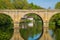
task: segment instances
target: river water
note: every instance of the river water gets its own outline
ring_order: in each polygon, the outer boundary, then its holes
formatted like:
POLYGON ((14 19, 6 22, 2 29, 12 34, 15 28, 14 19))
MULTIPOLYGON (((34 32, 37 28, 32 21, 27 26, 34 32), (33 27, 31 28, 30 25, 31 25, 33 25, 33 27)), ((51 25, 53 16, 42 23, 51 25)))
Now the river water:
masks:
POLYGON ((41 32, 40 34, 37 34, 32 37, 30 37, 32 36, 28 37, 28 40, 36 40, 41 36, 41 32))

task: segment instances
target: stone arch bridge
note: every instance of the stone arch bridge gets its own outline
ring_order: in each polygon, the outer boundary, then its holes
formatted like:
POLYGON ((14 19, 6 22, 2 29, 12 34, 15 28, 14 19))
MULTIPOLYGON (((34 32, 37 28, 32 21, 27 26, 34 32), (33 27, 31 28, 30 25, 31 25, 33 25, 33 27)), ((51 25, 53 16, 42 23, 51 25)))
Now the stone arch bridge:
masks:
POLYGON ((55 14, 58 13, 60 13, 60 10, 46 10, 40 9, 42 10, 0 10, 0 13, 3 13, 8 15, 13 19, 14 23, 14 33, 11 39, 12 40, 25 40, 20 36, 19 29, 19 23, 22 17, 26 14, 31 13, 35 13, 39 15, 42 19, 44 24, 43 27, 44 31, 43 29, 43 34, 41 38, 38 40, 53 40, 53 38, 49 35, 50 34, 45 32, 48 31, 49 27, 49 24, 48 26, 50 18, 55 14))

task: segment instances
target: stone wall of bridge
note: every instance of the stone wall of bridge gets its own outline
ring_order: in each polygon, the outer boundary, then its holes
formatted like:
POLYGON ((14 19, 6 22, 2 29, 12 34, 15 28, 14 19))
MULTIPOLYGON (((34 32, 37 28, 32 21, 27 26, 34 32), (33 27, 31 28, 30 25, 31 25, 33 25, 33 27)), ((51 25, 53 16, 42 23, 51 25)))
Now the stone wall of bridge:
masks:
POLYGON ((22 17, 27 14, 30 13, 34 13, 38 15, 42 18, 44 26, 43 24, 43 27, 44 31, 43 29, 43 33, 42 37, 38 40, 53 40, 53 39, 47 31, 48 31, 49 27, 49 21, 52 16, 57 13, 60 13, 60 10, 0 10, 0 13, 3 13, 10 16, 13 20, 14 24, 14 33, 11 39, 12 40, 24 40, 21 36, 19 32, 19 23, 22 17), (46 34, 46 32, 47 32, 47 33, 46 34))

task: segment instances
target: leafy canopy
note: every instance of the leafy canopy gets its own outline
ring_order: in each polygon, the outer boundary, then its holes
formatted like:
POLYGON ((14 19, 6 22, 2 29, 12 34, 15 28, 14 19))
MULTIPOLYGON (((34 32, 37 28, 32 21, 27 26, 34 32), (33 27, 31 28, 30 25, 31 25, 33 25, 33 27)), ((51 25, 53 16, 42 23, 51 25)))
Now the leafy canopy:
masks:
POLYGON ((55 9, 60 9, 60 2, 58 2, 57 4, 56 2, 55 9))
POLYGON ((35 5, 32 3, 28 3, 27 0, 0 0, 0 9, 44 9, 42 7, 35 5))

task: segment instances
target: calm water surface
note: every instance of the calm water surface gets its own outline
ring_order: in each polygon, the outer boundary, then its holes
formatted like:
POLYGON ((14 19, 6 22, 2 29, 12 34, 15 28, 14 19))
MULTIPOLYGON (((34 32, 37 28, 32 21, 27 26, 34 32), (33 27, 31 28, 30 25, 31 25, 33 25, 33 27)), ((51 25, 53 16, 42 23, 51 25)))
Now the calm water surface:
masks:
POLYGON ((31 36, 27 39, 30 40, 36 40, 41 36, 41 32, 40 34, 37 34, 32 37, 31 36))

